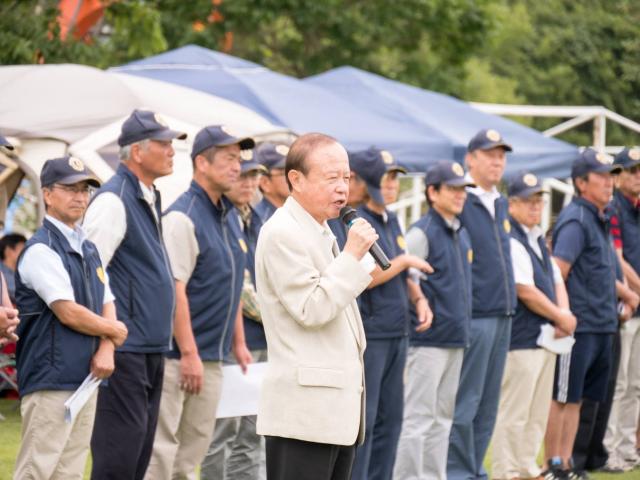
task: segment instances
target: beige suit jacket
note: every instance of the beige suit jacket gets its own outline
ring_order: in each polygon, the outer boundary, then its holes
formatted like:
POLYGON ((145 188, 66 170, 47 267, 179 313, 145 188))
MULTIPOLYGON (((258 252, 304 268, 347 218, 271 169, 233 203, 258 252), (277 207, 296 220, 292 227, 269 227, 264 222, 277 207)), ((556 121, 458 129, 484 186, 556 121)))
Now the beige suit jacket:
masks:
POLYGON ((268 347, 268 366, 261 393, 257 424, 258 434, 338 445, 350 445, 362 441, 364 432, 364 384, 363 355, 366 344, 361 318, 355 299, 371 281, 370 275, 352 255, 340 252, 327 225, 322 226, 290 196, 284 206, 276 211, 261 229, 256 251, 256 286, 268 347))

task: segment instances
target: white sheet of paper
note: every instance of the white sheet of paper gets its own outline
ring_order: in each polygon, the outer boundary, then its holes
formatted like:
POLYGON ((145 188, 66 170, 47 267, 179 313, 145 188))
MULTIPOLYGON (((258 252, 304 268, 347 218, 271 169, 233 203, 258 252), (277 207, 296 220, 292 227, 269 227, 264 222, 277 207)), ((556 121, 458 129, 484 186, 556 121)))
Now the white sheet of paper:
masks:
POLYGON ((223 383, 221 396, 216 415, 217 418, 222 418, 253 415, 257 415, 260 390, 267 366, 266 362, 253 363, 249 365, 247 373, 243 374, 239 366, 235 365, 223 367, 223 383))
POLYGON ((65 410, 65 421, 72 424, 78 413, 84 406, 101 382, 101 379, 96 378, 90 373, 80 386, 64 404, 65 410))
POLYGON ((541 331, 536 344, 556 354, 565 354, 571 352, 575 340, 573 336, 569 336, 558 338, 555 337, 555 330, 553 326, 549 324, 545 324, 541 326, 541 331))

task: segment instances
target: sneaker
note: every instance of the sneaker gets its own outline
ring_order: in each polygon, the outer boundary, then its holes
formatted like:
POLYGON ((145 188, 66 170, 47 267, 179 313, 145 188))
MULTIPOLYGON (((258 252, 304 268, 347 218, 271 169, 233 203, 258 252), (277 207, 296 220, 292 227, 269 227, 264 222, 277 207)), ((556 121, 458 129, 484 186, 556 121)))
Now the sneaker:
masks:
POLYGON ((541 477, 545 480, 566 480, 566 476, 565 472, 562 468, 562 459, 558 457, 554 457, 549 459, 547 463, 549 468, 541 473, 541 477))
POLYGON ((566 470, 566 476, 565 478, 569 480, 590 480, 590 478, 585 470, 580 471, 576 469, 566 470))

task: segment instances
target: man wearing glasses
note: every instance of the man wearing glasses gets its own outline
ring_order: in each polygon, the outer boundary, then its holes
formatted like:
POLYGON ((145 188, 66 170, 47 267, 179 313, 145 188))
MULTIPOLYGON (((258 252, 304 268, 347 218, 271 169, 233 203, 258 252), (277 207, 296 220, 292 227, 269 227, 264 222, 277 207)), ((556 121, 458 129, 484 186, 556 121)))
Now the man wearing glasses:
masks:
POLYGON ((28 242, 17 266, 16 289, 18 307, 22 312, 22 321, 18 328, 17 363, 22 419, 22 442, 13 478, 82 478, 94 421, 97 396, 95 392, 71 422, 65 422, 65 402, 82 383, 90 372, 97 378, 108 378, 114 370, 114 348, 121 345, 127 337, 127 326, 117 320, 113 296, 97 250, 78 223, 87 208, 90 188, 100 186, 79 159, 69 156, 46 161, 40 179, 47 213, 43 224, 28 242))

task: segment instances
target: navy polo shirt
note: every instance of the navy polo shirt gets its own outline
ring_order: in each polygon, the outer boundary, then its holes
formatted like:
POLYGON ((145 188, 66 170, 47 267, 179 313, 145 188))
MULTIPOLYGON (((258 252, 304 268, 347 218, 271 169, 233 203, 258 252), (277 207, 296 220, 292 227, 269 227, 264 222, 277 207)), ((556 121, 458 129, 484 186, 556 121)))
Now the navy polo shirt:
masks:
POLYGON ((580 197, 575 197, 572 201, 559 215, 553 230, 553 255, 572 265, 566 281, 571 310, 578 319, 576 333, 615 333, 617 329, 616 257, 609 231, 609 224, 607 216, 600 213, 595 205, 580 197))
MULTIPOLYGON (((409 313, 406 270, 388 281, 374 288, 365 290, 359 297, 360 310, 366 336, 369 339, 395 338, 407 335, 409 324, 409 313)), ((396 215, 392 212, 386 211, 386 215, 378 215, 364 205, 357 209, 358 215, 369 222, 379 235, 378 243, 390 260, 405 252, 405 240, 396 215)))
MULTIPOLYGON (((428 247, 425 258, 435 270, 419 283, 428 300, 434 315, 432 326, 424 332, 416 332, 413 328, 410 334, 410 346, 457 348, 468 346, 470 323, 472 311, 472 277, 471 268, 473 257, 470 238, 464 227, 449 223, 432 207, 427 214, 410 227, 409 231, 419 229, 426 238, 428 247)), ((416 327, 415 312, 411 313, 416 327)))
POLYGON ((626 196, 621 192, 616 189, 611 206, 612 213, 616 215, 618 220, 619 237, 622 241, 622 251, 624 259, 628 262, 635 271, 640 274, 640 209, 626 196))
POLYGON ((261 218, 263 222, 266 222, 277 209, 277 207, 270 202, 266 197, 263 197, 261 201, 255 206, 255 210, 261 218))

